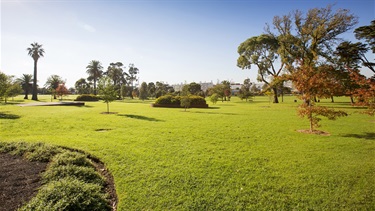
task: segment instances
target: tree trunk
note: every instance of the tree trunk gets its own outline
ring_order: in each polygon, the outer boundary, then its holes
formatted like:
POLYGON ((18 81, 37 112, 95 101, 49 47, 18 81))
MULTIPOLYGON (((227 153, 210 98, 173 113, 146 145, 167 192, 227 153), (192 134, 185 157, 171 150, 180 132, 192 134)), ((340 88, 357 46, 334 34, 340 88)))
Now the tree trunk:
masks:
POLYGON ((38 60, 34 59, 34 75, 33 80, 32 95, 32 100, 36 100, 36 101, 38 100, 37 95, 37 61, 38 60))
POLYGON ((334 103, 334 98, 335 97, 331 96, 331 103, 334 103))
POLYGON ((310 132, 312 133, 314 131, 313 124, 312 114, 311 107, 312 106, 310 102, 308 108, 309 109, 309 113, 310 127, 310 132))
POLYGON ((25 95, 24 99, 28 99, 28 90, 25 90, 25 95))
POLYGON ((107 101, 107 112, 109 115, 109 103, 107 101))
POLYGON ((354 100, 353 96, 350 96, 351 102, 353 104, 354 104, 354 100))
POLYGON ((278 99, 278 95, 277 88, 272 88, 274 92, 274 98, 273 103, 279 103, 278 99))
POLYGON ((96 88, 96 79, 94 77, 94 95, 97 95, 96 88))

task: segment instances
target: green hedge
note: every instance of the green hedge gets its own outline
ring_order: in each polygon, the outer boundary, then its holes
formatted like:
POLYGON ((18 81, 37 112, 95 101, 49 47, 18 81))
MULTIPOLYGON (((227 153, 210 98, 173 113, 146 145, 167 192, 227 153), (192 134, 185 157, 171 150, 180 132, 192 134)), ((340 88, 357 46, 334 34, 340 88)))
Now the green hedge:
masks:
POLYGON ((74 100, 77 101, 98 101, 102 99, 98 96, 89 94, 84 94, 82 95, 76 96, 78 97, 74 100))
MULTIPOLYGON (((181 97, 179 96, 165 95, 156 99, 155 103, 152 105, 155 107, 173 107, 177 108, 181 107, 181 97)), ((194 95, 189 95, 190 105, 190 107, 207 108, 208 106, 205 99, 203 97, 194 95)))

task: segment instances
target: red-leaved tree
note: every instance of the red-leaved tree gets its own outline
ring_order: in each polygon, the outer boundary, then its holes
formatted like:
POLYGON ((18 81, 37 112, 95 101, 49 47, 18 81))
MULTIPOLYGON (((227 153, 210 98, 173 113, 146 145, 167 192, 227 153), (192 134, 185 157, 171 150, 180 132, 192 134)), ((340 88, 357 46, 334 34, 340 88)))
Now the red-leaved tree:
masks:
POLYGON ((56 89, 56 95, 58 95, 62 101, 62 97, 68 95, 69 93, 68 89, 66 88, 65 84, 59 84, 57 88, 56 89))

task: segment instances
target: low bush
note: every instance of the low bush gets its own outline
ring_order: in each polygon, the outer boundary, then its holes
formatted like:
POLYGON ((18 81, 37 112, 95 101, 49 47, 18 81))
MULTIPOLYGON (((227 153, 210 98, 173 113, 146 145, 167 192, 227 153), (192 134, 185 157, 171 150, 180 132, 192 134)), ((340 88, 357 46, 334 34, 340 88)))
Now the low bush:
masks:
MULTIPOLYGON (((179 96, 165 95, 156 99, 155 104, 156 106, 160 105, 164 105, 174 107, 180 107, 181 105, 181 97, 179 96)), ((208 106, 205 99, 203 97, 194 95, 190 95, 188 96, 190 103, 190 107, 208 107, 208 106)))
POLYGON ((47 162, 51 161, 54 156, 59 153, 63 151, 61 148, 54 146, 43 144, 39 144, 41 145, 34 145, 34 147, 33 151, 26 152, 24 155, 25 158, 30 161, 34 161, 47 162))
POLYGON ((96 210, 100 211, 111 210, 111 208, 108 203, 106 199, 107 195, 102 193, 100 185, 90 183, 86 183, 74 178, 68 177, 58 181, 54 181, 50 182, 41 188, 36 196, 19 210, 22 211, 26 211, 33 210, 38 211, 73 210, 96 210))
POLYGON ((0 148, 0 152, 2 152, 9 153, 13 155, 22 156, 28 160, 31 161, 49 162, 55 155, 63 151, 61 148, 42 143, 35 143, 31 144, 24 142, 17 142, 13 143, 1 143, 0 148))
POLYGON ((44 183, 47 183, 53 181, 57 181, 63 179, 67 177, 71 177, 87 183, 92 183, 97 184, 102 186, 105 185, 105 179, 97 172, 92 168, 87 167, 77 166, 69 164, 69 165, 64 166, 50 167, 43 175, 43 179, 44 183))
POLYGON ((50 168, 53 168, 59 166, 73 165, 85 167, 89 167, 94 168, 94 167, 90 160, 86 158, 88 157, 87 156, 79 152, 65 151, 65 152, 58 154, 53 158, 50 164, 50 168))
POLYGON ((102 99, 98 96, 89 94, 84 94, 82 95, 76 96, 78 97, 74 100, 77 101, 98 101, 102 99))
POLYGON ((177 96, 167 95, 163 95, 165 96, 162 96, 156 99, 155 104, 164 105, 180 105, 180 98, 177 96))

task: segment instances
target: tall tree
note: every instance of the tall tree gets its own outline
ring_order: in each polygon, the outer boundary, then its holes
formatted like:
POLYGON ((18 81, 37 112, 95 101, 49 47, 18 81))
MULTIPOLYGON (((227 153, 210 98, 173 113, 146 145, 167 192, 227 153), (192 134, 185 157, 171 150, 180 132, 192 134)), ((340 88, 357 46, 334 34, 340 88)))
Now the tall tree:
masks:
POLYGON ((44 86, 48 89, 50 89, 53 94, 55 100, 56 98, 57 100, 56 95, 56 90, 60 84, 65 83, 63 79, 60 76, 56 75, 50 75, 52 76, 48 77, 46 82, 44 86))
POLYGON ((134 88, 134 82, 137 81, 138 81, 137 74, 139 74, 139 70, 138 68, 133 65, 135 64, 129 64, 129 68, 128 73, 129 73, 127 77, 128 80, 130 85, 134 88))
POLYGON ((144 81, 141 85, 140 89, 139 90, 139 97, 142 101, 143 100, 147 99, 148 93, 148 89, 146 81, 145 83, 144 81))
POLYGON ((155 97, 156 86, 155 85, 153 82, 149 82, 151 83, 147 83, 149 84, 147 85, 149 97, 153 98, 154 97, 155 97))
POLYGON ((247 102, 248 100, 248 98, 252 96, 251 91, 250 93, 250 88, 252 84, 250 81, 250 79, 245 79, 239 91, 239 96, 241 100, 246 99, 247 102))
POLYGON ((91 78, 93 80, 94 84, 94 95, 98 94, 97 93, 96 84, 99 78, 100 79, 102 77, 103 73, 102 68, 103 70, 103 68, 100 62, 96 60, 91 60, 86 68, 87 70, 85 71, 89 74, 89 78, 91 78))
POLYGON ((35 42, 31 44, 31 47, 27 48, 28 54, 29 55, 33 58, 34 62, 34 70, 33 81, 32 96, 32 100, 38 100, 37 93, 37 63, 39 58, 44 56, 45 51, 44 50, 42 47, 42 45, 37 43, 38 42, 35 42))
POLYGON ((7 102, 7 98, 16 96, 22 92, 22 90, 20 84, 14 81, 13 78, 15 76, 10 76, 0 72, 0 98, 3 98, 6 104, 7 102))
POLYGON ((90 88, 90 84, 85 80, 87 79, 82 78, 78 80, 75 83, 75 89, 77 90, 78 94, 89 94, 90 88))
POLYGON ((368 50, 367 45, 359 42, 355 43, 351 43, 351 42, 346 41, 341 43, 340 44, 336 49, 335 53, 339 58, 338 62, 342 63, 346 68, 359 68, 361 63, 364 67, 368 67, 375 75, 375 63, 371 62, 367 59, 366 54, 368 50))
POLYGON ((31 90, 32 86, 32 80, 33 76, 30 74, 23 74, 21 77, 16 79, 16 82, 20 83, 22 88, 24 91, 25 95, 24 99, 28 99, 28 95, 30 90, 31 90))
POLYGON ((316 116, 322 116, 327 115, 328 118, 332 119, 336 116, 341 116, 346 115, 338 110, 338 112, 322 107, 314 108, 313 99, 315 95, 315 91, 327 82, 325 77, 327 76, 327 68, 318 68, 322 61, 329 61, 333 55, 334 49, 340 39, 339 35, 351 29, 358 22, 358 18, 349 12, 349 10, 342 9, 332 12, 332 6, 329 5, 325 8, 318 8, 310 9, 305 15, 300 11, 296 11, 288 15, 281 16, 274 16, 273 25, 276 30, 275 35, 268 26, 267 31, 275 37, 278 37, 279 44, 280 46, 278 50, 286 67, 291 73, 291 78, 295 86, 302 94, 301 98, 303 99, 304 103, 299 111, 299 115, 307 114, 311 124, 310 131, 314 130, 313 127, 317 119, 312 117, 316 116))
POLYGON ((361 26, 363 27, 356 28, 354 32, 357 39, 363 39, 369 44, 371 49, 374 54, 375 52, 375 20, 373 20, 370 25, 366 26, 361 26))
POLYGON ((274 36, 267 34, 261 34, 263 35, 251 37, 244 42, 239 45, 238 49, 239 57, 237 61, 237 66, 243 69, 250 69, 252 64, 258 67, 258 81, 264 82, 271 87, 274 93, 274 103, 279 103, 278 99, 277 84, 271 83, 273 79, 279 76, 284 66, 283 61, 277 69, 275 66, 275 64, 279 57, 278 51, 279 47, 278 39, 274 36))
POLYGON ((126 77, 128 77, 130 75, 123 70, 124 65, 120 62, 115 62, 117 63, 110 63, 105 74, 106 75, 112 79, 116 90, 120 99, 122 96, 121 92, 122 88, 122 87, 126 85, 126 77))

